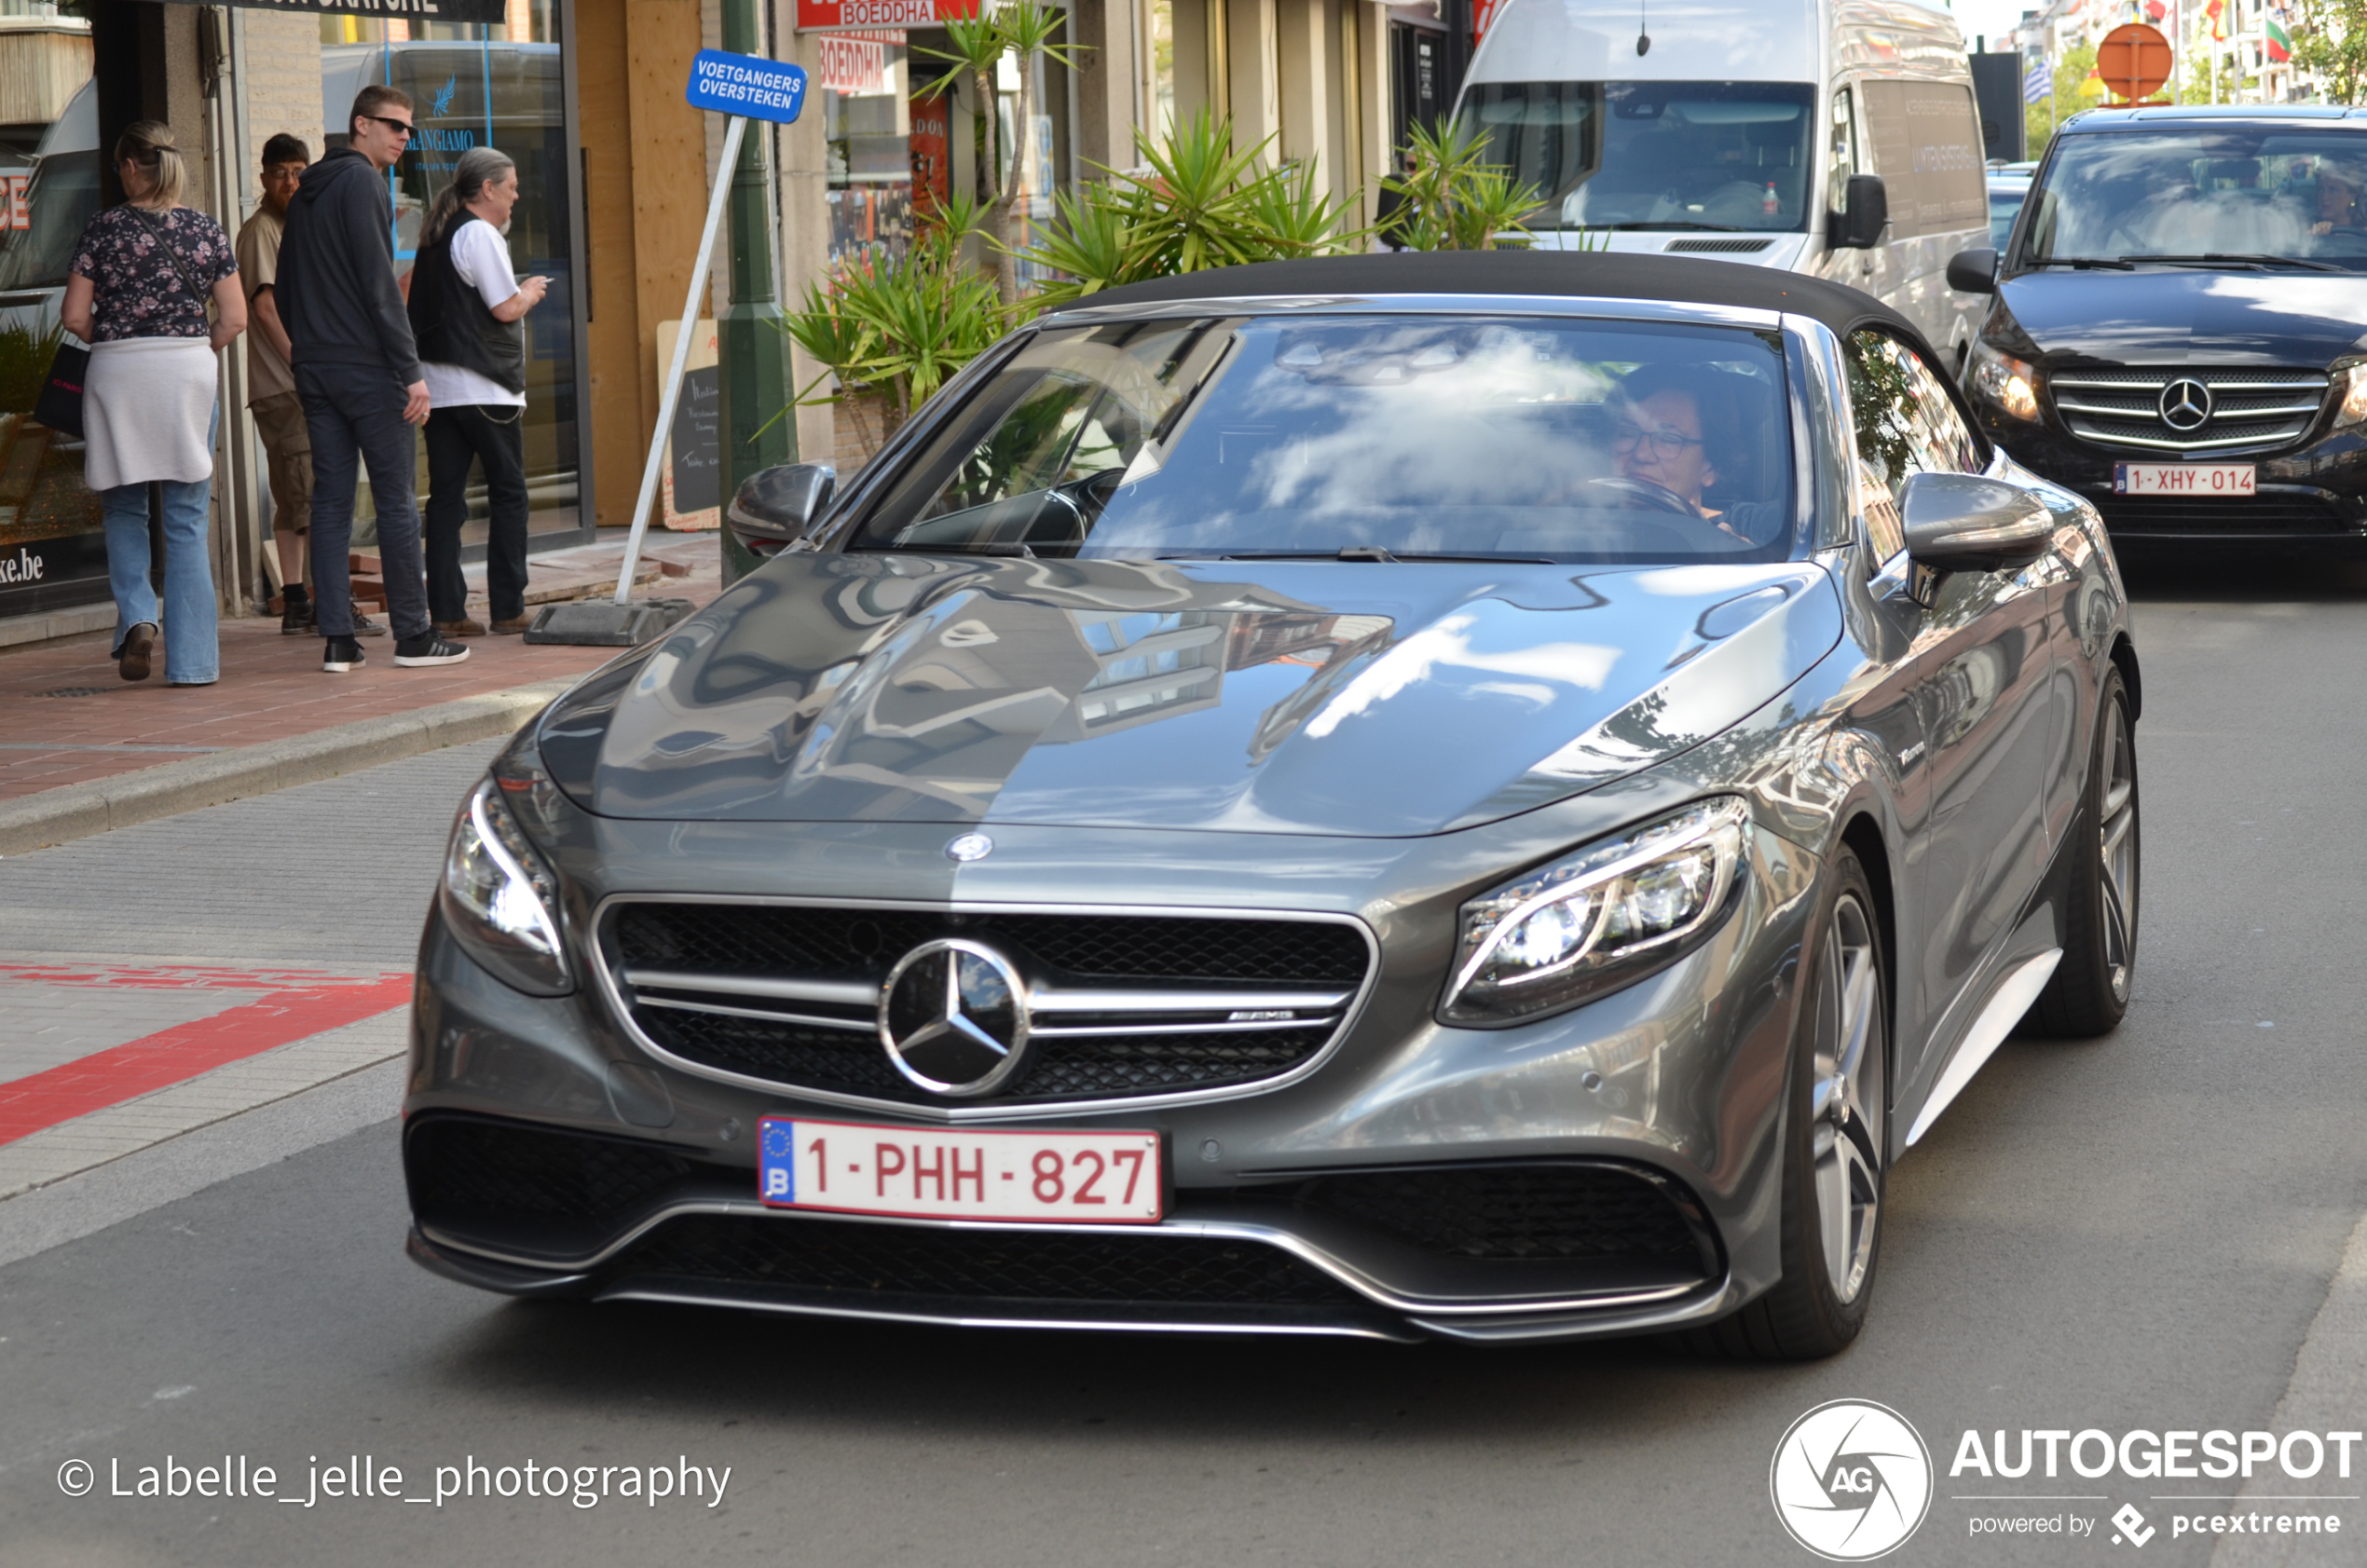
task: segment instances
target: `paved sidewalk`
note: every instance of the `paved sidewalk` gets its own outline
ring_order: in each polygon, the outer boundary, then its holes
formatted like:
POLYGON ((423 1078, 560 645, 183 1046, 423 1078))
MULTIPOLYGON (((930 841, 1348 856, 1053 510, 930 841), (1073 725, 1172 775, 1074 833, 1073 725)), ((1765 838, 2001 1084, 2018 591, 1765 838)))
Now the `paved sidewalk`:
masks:
MULTIPOLYGON (((397 670, 389 636, 364 640, 365 668, 340 676, 322 673, 318 638, 281 636, 275 620, 242 619, 221 623, 222 678, 210 688, 174 689, 164 684, 161 653, 147 682, 122 682, 102 639, 0 654, 0 709, 9 716, 0 733, 0 801, 20 800, 48 791, 234 748, 310 737, 333 727, 395 716, 461 699, 580 676, 614 657, 618 649, 527 644, 513 635, 471 639, 471 658, 458 666, 397 670)), ((639 593, 705 603, 720 590, 713 535, 653 539, 644 552, 653 578, 639 593), (686 575, 658 575, 667 566, 686 575)), ((603 562, 610 583, 622 557, 622 545, 602 544, 567 552, 559 569, 534 563, 544 589, 592 584, 603 562)))

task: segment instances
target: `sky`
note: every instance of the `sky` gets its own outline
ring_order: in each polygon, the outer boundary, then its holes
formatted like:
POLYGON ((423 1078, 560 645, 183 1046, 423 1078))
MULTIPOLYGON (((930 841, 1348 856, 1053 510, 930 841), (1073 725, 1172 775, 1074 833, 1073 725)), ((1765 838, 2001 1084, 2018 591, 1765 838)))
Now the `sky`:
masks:
POLYGON ((2043 6, 2031 0, 1955 0, 1948 7, 1954 13, 1969 49, 1977 36, 1987 35, 1993 39, 2010 31, 2018 24, 2022 12, 2027 9, 2044 9, 2043 6))

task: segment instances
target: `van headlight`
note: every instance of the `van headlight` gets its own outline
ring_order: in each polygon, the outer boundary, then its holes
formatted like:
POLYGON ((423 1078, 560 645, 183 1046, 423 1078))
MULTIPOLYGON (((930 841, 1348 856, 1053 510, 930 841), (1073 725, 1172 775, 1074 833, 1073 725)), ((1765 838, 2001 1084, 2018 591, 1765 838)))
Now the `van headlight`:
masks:
POLYGON ((1573 1005, 1633 982, 1682 953, 1723 915, 1737 879, 1747 827, 1747 810, 1741 798, 1727 797, 1705 801, 1586 847, 1462 906, 1455 967, 1439 1015, 1443 1023, 1485 1027, 1518 1022, 1573 1005))
POLYGON ((2367 361, 2349 367, 2336 375, 2335 382, 2342 394, 2334 424, 2335 429, 2352 427, 2367 421, 2367 361))
POLYGON ((560 936, 557 879, 517 825, 501 799, 499 781, 489 777, 473 790, 455 823, 438 899, 448 926, 463 948, 496 976, 522 991, 543 996, 563 995, 574 989, 560 936))
POLYGON ((2035 389, 2037 374, 2033 366, 1977 341, 1972 346, 1972 386, 1975 393, 2016 420, 2036 423, 2040 415, 2035 389))

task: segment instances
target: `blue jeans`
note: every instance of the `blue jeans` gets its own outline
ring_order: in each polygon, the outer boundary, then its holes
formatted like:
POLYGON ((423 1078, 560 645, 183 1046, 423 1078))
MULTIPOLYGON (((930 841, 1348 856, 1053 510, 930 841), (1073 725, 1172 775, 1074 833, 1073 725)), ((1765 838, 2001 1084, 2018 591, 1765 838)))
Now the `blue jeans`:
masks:
MULTIPOLYGON (((185 483, 161 482, 166 562, 162 621, 166 679, 170 684, 200 685, 216 681, 220 672, 216 596, 211 571, 209 531, 211 480, 185 483)), ((129 632, 139 623, 159 624, 158 603, 151 579, 148 484, 143 482, 102 490, 110 583, 118 616, 113 648, 118 656, 129 632)))
POLYGON ((323 638, 351 635, 354 624, 349 560, 357 480, 365 463, 371 479, 391 634, 398 640, 425 636, 431 629, 425 588, 419 518, 414 499, 417 432, 402 416, 407 391, 389 369, 339 363, 307 363, 294 366, 294 377, 305 408, 312 452, 314 481, 309 535, 319 630, 323 638))

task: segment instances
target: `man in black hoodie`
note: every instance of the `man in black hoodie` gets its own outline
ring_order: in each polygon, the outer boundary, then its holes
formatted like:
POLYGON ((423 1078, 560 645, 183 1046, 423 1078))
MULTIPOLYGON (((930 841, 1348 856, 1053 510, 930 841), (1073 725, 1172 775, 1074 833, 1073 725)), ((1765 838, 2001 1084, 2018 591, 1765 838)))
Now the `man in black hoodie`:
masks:
POLYGON ((392 266, 393 211, 387 175, 413 135, 411 101, 396 89, 373 85, 360 92, 349 116, 349 144, 308 168, 289 208, 275 288, 279 311, 292 345, 293 375, 305 408, 315 464, 311 531, 319 626, 325 642, 323 670, 342 674, 364 662, 354 631, 348 556, 358 469, 365 463, 371 479, 397 667, 456 664, 469 649, 437 635, 431 625, 424 588, 419 524, 414 498, 416 427, 426 420, 431 400, 392 266))

